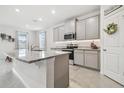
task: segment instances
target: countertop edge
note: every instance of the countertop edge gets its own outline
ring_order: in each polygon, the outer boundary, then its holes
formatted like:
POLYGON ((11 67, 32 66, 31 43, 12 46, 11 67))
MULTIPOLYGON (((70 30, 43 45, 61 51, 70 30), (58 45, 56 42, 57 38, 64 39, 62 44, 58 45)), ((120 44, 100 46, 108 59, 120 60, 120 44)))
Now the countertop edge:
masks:
POLYGON ((70 54, 70 52, 64 52, 64 53, 51 56, 50 56, 43 58, 36 59, 32 60, 26 60, 22 58, 23 59, 19 58, 16 58, 9 55, 6 56, 8 56, 19 61, 30 64, 33 63, 37 62, 48 59, 58 56, 63 55, 70 54))
POLYGON ((92 49, 84 48, 76 48, 73 50, 84 50, 95 51, 100 51, 100 49, 94 49, 90 48, 92 49))

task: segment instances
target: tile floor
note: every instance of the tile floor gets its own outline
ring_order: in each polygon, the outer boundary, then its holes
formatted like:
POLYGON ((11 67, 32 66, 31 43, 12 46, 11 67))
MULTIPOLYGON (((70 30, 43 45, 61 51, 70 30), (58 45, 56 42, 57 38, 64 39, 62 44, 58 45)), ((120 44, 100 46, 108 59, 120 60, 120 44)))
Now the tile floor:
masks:
POLYGON ((12 63, 8 63, 2 62, 0 60, 0 88, 24 88, 25 87, 21 81, 19 79, 12 71, 12 63))
POLYGON ((98 71, 92 70, 78 66, 76 66, 70 65, 70 88, 123 88, 123 86, 121 86, 121 85, 117 83, 105 76, 100 74, 98 71))
MULTIPOLYGON (((99 74, 99 72, 92 70, 84 68, 77 66, 70 65, 70 84, 69 88, 121 88, 123 87, 119 84, 113 81, 105 76, 99 74)), ((19 77, 16 77, 12 71, 11 72, 12 64, 13 63, 9 63, 1 62, 0 60, 0 88, 23 88, 25 87, 18 78, 19 77)))

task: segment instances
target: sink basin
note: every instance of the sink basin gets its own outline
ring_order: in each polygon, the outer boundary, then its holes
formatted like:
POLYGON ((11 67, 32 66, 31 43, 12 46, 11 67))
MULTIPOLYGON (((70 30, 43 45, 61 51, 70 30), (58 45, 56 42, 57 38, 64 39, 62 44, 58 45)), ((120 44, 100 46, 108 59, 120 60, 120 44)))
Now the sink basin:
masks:
POLYGON ((34 49, 36 50, 31 50, 34 51, 44 51, 40 49, 34 49))

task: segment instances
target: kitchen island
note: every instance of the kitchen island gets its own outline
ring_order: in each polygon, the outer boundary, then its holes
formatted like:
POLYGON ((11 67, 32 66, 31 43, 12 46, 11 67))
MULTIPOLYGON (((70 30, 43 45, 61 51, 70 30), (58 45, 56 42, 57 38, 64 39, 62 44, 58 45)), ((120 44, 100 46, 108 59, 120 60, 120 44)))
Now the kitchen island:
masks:
POLYGON ((23 49, 8 53, 6 53, 6 56, 8 56, 13 59, 13 71, 21 80, 24 83, 25 87, 34 88, 61 88, 68 87, 69 85, 69 52, 56 51, 50 50, 52 51, 30 51, 23 49))

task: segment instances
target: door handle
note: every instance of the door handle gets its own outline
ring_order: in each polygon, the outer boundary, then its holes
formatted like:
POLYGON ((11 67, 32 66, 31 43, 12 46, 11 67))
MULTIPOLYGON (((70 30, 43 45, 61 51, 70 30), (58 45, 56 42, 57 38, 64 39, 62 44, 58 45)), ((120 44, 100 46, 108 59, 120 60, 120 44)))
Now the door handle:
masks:
POLYGON ((107 51, 107 49, 103 49, 103 51, 107 51))

